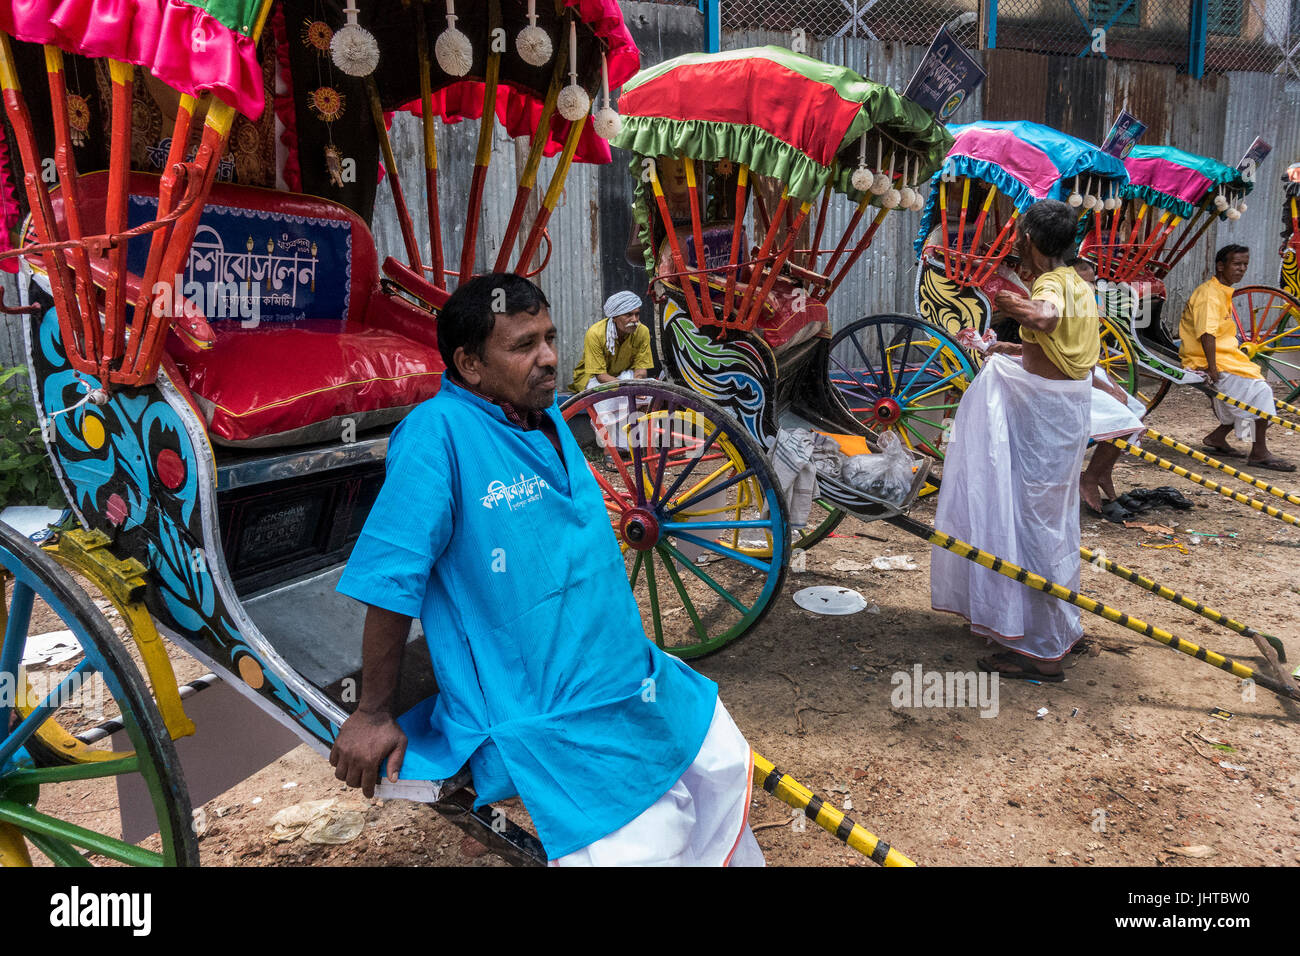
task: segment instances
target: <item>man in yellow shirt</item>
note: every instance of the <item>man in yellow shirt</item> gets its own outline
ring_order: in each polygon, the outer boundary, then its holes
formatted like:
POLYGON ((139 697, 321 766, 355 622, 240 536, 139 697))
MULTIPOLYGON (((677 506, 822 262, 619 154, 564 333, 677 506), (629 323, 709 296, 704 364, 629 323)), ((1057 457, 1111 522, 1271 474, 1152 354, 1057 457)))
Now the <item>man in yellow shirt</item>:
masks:
MULTIPOLYGON (((592 325, 584 336, 583 356, 576 367, 570 389, 574 394, 615 381, 645 378, 653 365, 649 331, 639 320, 642 299, 633 292, 621 291, 610 296, 604 304, 605 318, 592 325)), ((627 448, 622 426, 628 417, 628 400, 622 397, 595 403, 594 409, 599 422, 607 431, 613 443, 620 449, 627 448)))
MULTIPOLYGON (((1226 245, 1215 254, 1215 276, 1194 289, 1180 318, 1180 356, 1185 367, 1202 371, 1211 385, 1227 396, 1269 414, 1277 413, 1272 390, 1259 369, 1241 350, 1232 305, 1233 287, 1243 279, 1249 264, 1249 249, 1239 245, 1226 245)), ((1208 451, 1217 456, 1241 457, 1241 453, 1227 442, 1228 437, 1234 430, 1240 440, 1253 442, 1248 461, 1253 467, 1294 473, 1295 465, 1272 454, 1266 444, 1267 421, 1214 399, 1211 406, 1220 425, 1202 440, 1208 451)))
MULTIPOLYGON (((1063 259, 1073 247, 1077 223, 1075 212, 1063 202, 1042 199, 1021 218, 1020 263, 1034 279, 1029 300, 1012 292, 999 292, 995 305, 1020 326, 1022 345, 997 345, 960 402, 947 449, 935 527, 1077 591, 1080 582, 1079 479, 1091 423, 1092 374, 1100 352, 1099 323, 1093 291, 1063 259)), ((978 662, 980 667, 1006 677, 1058 682, 1063 679, 1061 661, 1083 635, 1079 609, 938 548, 932 554, 932 607, 966 617, 973 632, 1009 649, 978 662)))

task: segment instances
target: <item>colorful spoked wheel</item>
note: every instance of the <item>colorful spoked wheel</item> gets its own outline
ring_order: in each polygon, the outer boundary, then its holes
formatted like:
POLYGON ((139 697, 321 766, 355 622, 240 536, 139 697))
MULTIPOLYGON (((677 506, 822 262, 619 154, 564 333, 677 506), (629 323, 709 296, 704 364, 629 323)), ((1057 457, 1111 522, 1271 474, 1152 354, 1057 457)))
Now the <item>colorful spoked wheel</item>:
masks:
POLYGON ((1137 394, 1138 380, 1138 364, 1135 357, 1135 353, 1127 336, 1117 325, 1103 317, 1100 321, 1100 351, 1098 363, 1110 378, 1114 382, 1130 394, 1137 394))
POLYGON ((1300 395, 1300 301, 1281 289, 1262 286, 1246 286, 1233 291, 1233 308, 1240 341, 1247 356, 1259 366, 1265 377, 1285 382, 1288 393, 1284 400, 1290 402, 1300 395))
POLYGON ((561 410, 582 447, 603 494, 611 522, 625 557, 630 583, 640 608, 647 636, 665 650, 687 660, 710 653, 745 634, 762 619, 781 590, 792 544, 784 502, 764 452, 743 426, 719 407, 686 388, 670 383, 646 379, 615 383, 575 395, 561 410))
POLYGON ((899 314, 879 314, 860 319, 837 332, 831 343, 830 376, 856 419, 876 436, 887 430, 895 431, 909 448, 942 460, 947 433, 961 396, 976 372, 970 357, 951 335, 917 318, 899 314))
POLYGON ((3 585, 0 618, 5 637, 0 649, 0 674, 16 675, 16 694, 0 701, 0 864, 31 865, 33 850, 55 865, 86 866, 97 862, 146 866, 197 865, 200 857, 191 819, 191 806, 175 748, 144 680, 102 613, 54 559, 6 525, 0 524, 0 581, 3 585), (117 799, 116 777, 137 775, 144 784, 157 833, 138 845, 123 839, 117 817, 97 828, 88 827, 80 806, 83 792, 92 791, 111 806, 117 799), (71 660, 59 665, 23 664, 30 637, 59 630, 69 630, 81 649, 71 660), (111 738, 94 734, 102 724, 118 722, 131 750, 111 750, 111 738), (75 745, 79 757, 73 762, 47 760, 49 746, 75 745))

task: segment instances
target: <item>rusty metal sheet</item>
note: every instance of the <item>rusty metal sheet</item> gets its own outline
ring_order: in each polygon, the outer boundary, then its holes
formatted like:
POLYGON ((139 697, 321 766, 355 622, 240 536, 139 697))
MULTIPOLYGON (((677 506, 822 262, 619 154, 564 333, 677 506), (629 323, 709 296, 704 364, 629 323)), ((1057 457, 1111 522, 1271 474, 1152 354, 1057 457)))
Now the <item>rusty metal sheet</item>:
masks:
POLYGON ((990 120, 1030 120, 1043 122, 1046 114, 1048 93, 1047 57, 1018 51, 998 49, 984 51, 984 67, 988 76, 983 89, 983 118, 990 120))
POLYGON ((1046 125, 1093 143, 1098 143, 1104 138, 1109 121, 1105 113, 1106 71, 1107 61, 1097 58, 1047 57, 1047 87, 1045 121, 1046 125))

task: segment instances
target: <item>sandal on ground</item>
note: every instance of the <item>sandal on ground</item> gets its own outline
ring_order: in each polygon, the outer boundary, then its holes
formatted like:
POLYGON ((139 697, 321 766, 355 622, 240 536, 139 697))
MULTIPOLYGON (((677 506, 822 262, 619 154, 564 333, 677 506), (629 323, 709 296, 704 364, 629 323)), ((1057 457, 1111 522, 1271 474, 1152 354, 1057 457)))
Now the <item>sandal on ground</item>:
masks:
POLYGON ((987 658, 977 659, 977 665, 981 671, 998 674, 1002 678, 1050 683, 1064 682, 1064 673, 1039 673, 1024 661, 1028 660, 1021 655, 1008 651, 1004 651, 987 658))
POLYGON ((1297 470, 1294 464, 1284 459, 1274 456, 1263 460, 1247 459, 1247 464, 1249 467, 1289 473, 1297 470))
POLYGON ((1179 510, 1189 510, 1193 507, 1193 503, 1172 486, 1160 486, 1154 490, 1159 499, 1160 503, 1179 510))

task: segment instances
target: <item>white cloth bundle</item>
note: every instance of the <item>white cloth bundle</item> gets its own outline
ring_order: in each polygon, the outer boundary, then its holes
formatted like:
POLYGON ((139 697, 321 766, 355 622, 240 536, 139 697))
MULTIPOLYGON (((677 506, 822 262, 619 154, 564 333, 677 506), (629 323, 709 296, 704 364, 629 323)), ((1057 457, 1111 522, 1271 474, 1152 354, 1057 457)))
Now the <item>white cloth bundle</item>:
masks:
MULTIPOLYGON (((1103 389, 1093 387, 1091 391, 1091 414, 1090 437, 1095 441, 1102 441, 1113 438, 1122 438, 1134 442, 1144 431, 1142 420, 1146 413, 1146 407, 1133 396, 1128 395, 1124 405, 1103 389)), ((1094 379, 1105 382, 1110 380, 1101 369, 1093 368, 1094 379)))

